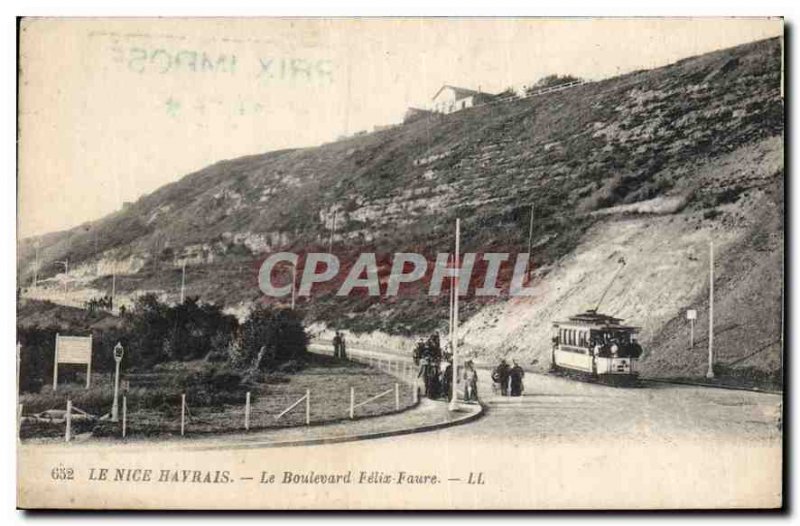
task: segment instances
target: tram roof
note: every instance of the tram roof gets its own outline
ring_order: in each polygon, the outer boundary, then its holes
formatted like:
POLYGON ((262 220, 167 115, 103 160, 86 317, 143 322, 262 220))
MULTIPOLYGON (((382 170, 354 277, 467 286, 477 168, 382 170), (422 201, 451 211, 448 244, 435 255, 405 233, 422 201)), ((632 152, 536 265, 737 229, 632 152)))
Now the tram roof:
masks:
POLYGON ((586 312, 569 317, 566 321, 555 321, 553 325, 587 325, 599 327, 606 327, 618 329, 624 329, 635 330, 638 328, 631 326, 622 324, 623 319, 599 313, 593 310, 588 310, 586 312))

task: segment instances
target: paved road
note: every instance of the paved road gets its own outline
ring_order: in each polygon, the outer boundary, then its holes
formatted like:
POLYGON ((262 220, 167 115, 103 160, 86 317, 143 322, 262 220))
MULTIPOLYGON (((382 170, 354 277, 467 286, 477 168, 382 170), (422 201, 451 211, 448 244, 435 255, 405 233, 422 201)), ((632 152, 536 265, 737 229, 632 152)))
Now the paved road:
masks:
MULTIPOLYGON (((488 371, 481 368, 479 389, 487 409, 484 417, 473 422, 440 430, 371 440, 301 447, 229 449, 221 436, 219 449, 178 451, 170 448, 148 448, 146 453, 130 448, 79 447, 21 448, 18 460, 21 505, 41 503, 56 507, 139 507, 143 506, 197 508, 224 506, 235 508, 454 508, 458 509, 517 508, 595 509, 600 508, 708 508, 773 507, 781 504, 781 437, 779 423, 781 396, 699 387, 656 384, 640 388, 615 388, 543 375, 527 374, 525 396, 516 399, 492 395, 488 371), (126 485, 95 482, 80 485, 52 479, 52 468, 61 465, 76 469, 78 479, 85 480, 91 467, 152 470, 156 477, 211 476, 225 469, 230 475, 227 492, 217 484, 184 486, 158 483, 126 485), (335 485, 261 483, 266 473, 284 477, 287 472, 303 476, 316 473, 352 473, 354 477, 369 476, 378 481, 403 473, 438 482, 408 484, 375 482, 335 485)), ((398 360, 397 354, 371 352, 373 357, 398 360)))
MULTIPOLYGON (((773 442, 781 438, 781 396, 773 394, 658 383, 649 383, 641 387, 624 388, 584 382, 556 376, 530 373, 526 375, 524 396, 517 398, 499 396, 493 393, 488 369, 479 369, 479 393, 488 410, 483 418, 466 426, 446 430, 439 433, 456 436, 467 435, 479 438, 502 438, 565 442, 601 441, 622 437, 640 442, 681 442, 687 439, 706 441, 762 441, 773 442)), ((353 348, 351 354, 387 360, 409 360, 396 354, 353 348)))

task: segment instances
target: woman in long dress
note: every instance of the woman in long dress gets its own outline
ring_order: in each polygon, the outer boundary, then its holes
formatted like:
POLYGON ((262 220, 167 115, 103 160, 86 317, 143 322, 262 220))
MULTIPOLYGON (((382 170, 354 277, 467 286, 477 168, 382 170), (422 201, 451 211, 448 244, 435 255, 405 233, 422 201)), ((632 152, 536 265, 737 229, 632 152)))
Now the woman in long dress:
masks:
POLYGON ((518 364, 516 360, 513 360, 513 365, 509 371, 510 383, 510 396, 521 396, 524 389, 523 381, 524 375, 524 371, 518 364))
POLYGON ((477 373, 471 360, 468 360, 465 364, 465 368, 463 377, 465 381, 465 392, 464 397, 465 401, 478 401, 477 382, 477 373))

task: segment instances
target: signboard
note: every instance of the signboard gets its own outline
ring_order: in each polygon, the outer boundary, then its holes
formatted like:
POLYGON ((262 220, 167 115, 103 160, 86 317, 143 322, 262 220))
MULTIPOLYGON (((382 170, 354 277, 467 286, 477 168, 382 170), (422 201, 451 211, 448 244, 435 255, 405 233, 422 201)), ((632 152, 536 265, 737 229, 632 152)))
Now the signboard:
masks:
POLYGON ((86 388, 90 388, 91 374, 91 361, 92 339, 91 335, 86 337, 76 336, 62 336, 56 333, 56 340, 54 362, 53 391, 57 390, 58 368, 59 364, 87 364, 86 381, 86 388))
POLYGON ((686 311, 687 320, 696 320, 697 318, 697 311, 692 309, 686 311))

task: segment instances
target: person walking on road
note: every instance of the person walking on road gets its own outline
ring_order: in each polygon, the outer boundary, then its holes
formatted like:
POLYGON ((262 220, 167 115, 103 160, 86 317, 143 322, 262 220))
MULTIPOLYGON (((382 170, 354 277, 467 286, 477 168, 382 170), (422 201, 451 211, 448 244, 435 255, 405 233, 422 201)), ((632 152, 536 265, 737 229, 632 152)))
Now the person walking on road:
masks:
POLYGON ((347 358, 346 347, 346 339, 344 334, 340 332, 340 358, 345 359, 347 358))
POLYGON ((512 360, 513 364, 509 372, 510 386, 510 396, 521 396, 524 389, 523 379, 524 377, 524 370, 519 365, 516 360, 512 360))
POLYGON ((501 396, 508 396, 508 389, 510 368, 505 359, 502 359, 499 365, 495 369, 492 374, 492 379, 495 384, 498 384, 501 396))
POLYGON ((442 391, 442 395, 449 401, 452 397, 452 361, 447 361, 444 369, 441 375, 441 381, 440 383, 442 391))
POLYGON ((477 373, 474 367, 472 360, 466 360, 463 378, 465 382, 464 390, 464 397, 465 401, 478 401, 478 396, 477 386, 478 380, 477 373))
POLYGON ((340 358, 340 354, 342 342, 342 338, 339 331, 336 331, 333 340, 333 346, 334 350, 333 357, 336 359, 340 358))

